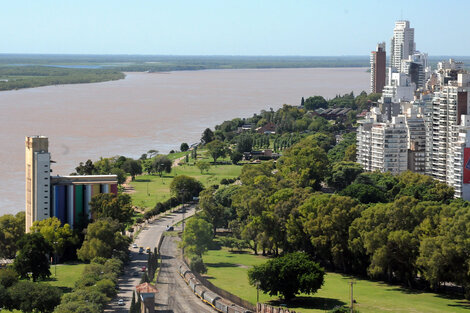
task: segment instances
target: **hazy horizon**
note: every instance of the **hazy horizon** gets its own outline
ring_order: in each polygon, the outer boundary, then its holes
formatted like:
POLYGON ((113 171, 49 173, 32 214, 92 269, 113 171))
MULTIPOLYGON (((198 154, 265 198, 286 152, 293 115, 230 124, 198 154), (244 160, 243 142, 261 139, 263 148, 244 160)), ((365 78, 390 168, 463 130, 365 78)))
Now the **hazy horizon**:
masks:
POLYGON ((437 1, 412 1, 398 0, 391 2, 358 0, 353 2, 342 0, 322 2, 304 0, 292 1, 271 0, 249 1, 245 0, 220 2, 207 0, 170 2, 143 0, 136 3, 127 1, 111 0, 94 1, 88 0, 77 2, 49 0, 40 1, 18 0, 3 3, 2 12, 9 12, 0 18, 0 35, 9 42, 0 49, 0 53, 114 55, 195 55, 274 56, 366 56, 374 49, 377 42, 386 41, 388 51, 395 20, 408 19, 415 30, 416 49, 431 55, 466 55, 470 49, 470 42, 465 41, 467 14, 470 8, 470 2, 450 0, 443 4, 437 1))

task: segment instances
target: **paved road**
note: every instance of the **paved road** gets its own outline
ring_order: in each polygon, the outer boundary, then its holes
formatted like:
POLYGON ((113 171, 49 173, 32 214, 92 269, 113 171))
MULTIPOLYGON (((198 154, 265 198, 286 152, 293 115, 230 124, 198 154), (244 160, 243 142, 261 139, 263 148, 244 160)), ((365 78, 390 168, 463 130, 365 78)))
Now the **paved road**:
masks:
POLYGON ((208 305, 203 303, 191 290, 178 273, 176 268, 180 265, 181 250, 177 246, 178 238, 174 237, 164 237, 161 248, 161 254, 162 260, 160 272, 156 286, 159 291, 156 297, 156 304, 157 312, 174 313, 206 313, 218 312, 208 305))
MULTIPOLYGON (((112 312, 127 313, 130 307, 130 303, 132 298, 132 294, 136 287, 139 283, 142 275, 141 270, 143 266, 147 266, 148 255, 146 253, 140 254, 138 252, 138 248, 134 249, 131 248, 131 261, 125 268, 124 272, 125 274, 119 278, 118 287, 119 285, 119 293, 110 303, 105 310, 105 312, 112 312), (125 303, 125 306, 117 306, 118 299, 123 299, 125 303)), ((172 213, 152 222, 145 227, 134 241, 138 247, 150 247, 152 251, 157 244, 162 234, 166 229, 167 225, 172 225, 182 220, 183 214, 181 210, 172 213)), ((194 207, 186 207, 185 219, 186 218, 194 214, 195 208, 194 207)))

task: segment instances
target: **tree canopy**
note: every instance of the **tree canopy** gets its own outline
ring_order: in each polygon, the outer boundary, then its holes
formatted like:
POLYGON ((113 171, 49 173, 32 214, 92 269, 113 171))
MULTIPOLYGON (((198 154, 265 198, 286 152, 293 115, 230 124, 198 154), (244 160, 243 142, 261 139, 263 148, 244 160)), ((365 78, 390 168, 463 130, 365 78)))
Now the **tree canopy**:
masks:
POLYGON ((20 249, 14 261, 13 266, 16 272, 24 279, 32 279, 36 282, 39 278, 44 279, 51 275, 49 268, 49 261, 47 256, 53 249, 47 242, 41 233, 26 233, 21 239, 18 244, 20 249))
POLYGON ((310 259, 307 254, 300 252, 295 252, 269 260, 265 263, 260 265, 256 265, 248 271, 249 283, 254 286, 258 286, 264 292, 272 296, 281 295, 287 302, 300 293, 312 294, 316 292, 320 289, 324 282, 324 269, 310 259))
POLYGON ((207 250, 212 241, 213 235, 212 229, 212 225, 208 222, 203 219, 198 217, 194 217, 187 222, 183 235, 182 240, 182 245, 186 250, 186 252, 200 256, 207 250))
POLYGON ((179 198, 183 198, 184 202, 192 199, 192 197, 197 197, 203 189, 203 184, 194 178, 184 175, 179 175, 172 179, 170 186, 170 191, 173 196, 179 198))

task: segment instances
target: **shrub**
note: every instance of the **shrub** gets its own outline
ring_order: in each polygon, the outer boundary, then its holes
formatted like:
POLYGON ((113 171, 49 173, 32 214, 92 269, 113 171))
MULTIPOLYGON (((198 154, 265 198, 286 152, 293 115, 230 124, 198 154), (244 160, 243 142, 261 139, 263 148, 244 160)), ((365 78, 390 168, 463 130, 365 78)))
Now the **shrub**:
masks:
POLYGON ((190 260, 190 267, 191 271, 203 274, 207 272, 207 268, 203 262, 202 258, 199 256, 192 256, 190 260))

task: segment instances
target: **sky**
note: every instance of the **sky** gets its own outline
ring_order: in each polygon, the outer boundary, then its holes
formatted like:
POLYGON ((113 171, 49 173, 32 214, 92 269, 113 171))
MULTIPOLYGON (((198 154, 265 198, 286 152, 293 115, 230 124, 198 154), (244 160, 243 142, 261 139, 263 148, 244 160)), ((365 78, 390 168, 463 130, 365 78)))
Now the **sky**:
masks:
POLYGON ((368 55, 375 47, 377 42, 386 41, 388 52, 395 20, 407 19, 415 29, 416 48, 431 55, 444 55, 465 56, 470 55, 469 24, 470 1, 463 0, 429 1, 415 0, 370 1, 312 0, 236 0, 191 1, 177 0, 0 0, 0 47, 0 53, 90 54, 204 55, 280 55, 321 56, 368 55))

